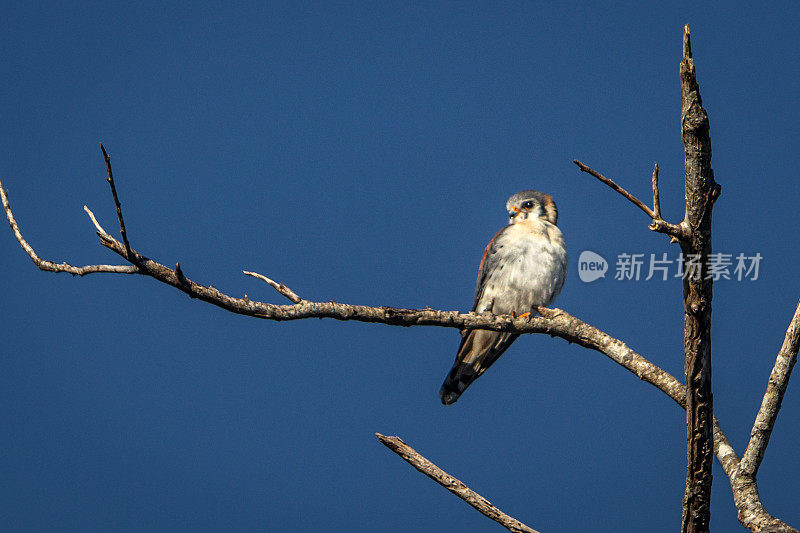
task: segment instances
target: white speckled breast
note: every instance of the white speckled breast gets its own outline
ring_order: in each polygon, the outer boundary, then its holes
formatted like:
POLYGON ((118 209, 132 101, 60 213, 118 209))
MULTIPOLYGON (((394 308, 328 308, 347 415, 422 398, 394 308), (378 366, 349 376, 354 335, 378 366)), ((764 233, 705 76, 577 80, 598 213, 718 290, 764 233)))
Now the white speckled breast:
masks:
POLYGON ((547 306, 552 302, 562 289, 566 277, 568 258, 562 233, 556 226, 548 222, 539 219, 520 221, 507 227, 497 236, 489 253, 493 253, 497 265, 488 275, 484 282, 484 290, 475 310, 479 312, 490 311, 495 314, 520 314, 531 311, 532 306, 547 306))

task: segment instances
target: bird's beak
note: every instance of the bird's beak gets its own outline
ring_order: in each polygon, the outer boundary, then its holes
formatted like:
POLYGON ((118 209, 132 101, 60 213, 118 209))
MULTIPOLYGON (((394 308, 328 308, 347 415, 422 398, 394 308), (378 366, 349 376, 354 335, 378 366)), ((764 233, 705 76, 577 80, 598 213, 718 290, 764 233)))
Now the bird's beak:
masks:
POLYGON ((511 206, 508 211, 509 217, 512 221, 521 211, 520 209, 514 206, 511 206))

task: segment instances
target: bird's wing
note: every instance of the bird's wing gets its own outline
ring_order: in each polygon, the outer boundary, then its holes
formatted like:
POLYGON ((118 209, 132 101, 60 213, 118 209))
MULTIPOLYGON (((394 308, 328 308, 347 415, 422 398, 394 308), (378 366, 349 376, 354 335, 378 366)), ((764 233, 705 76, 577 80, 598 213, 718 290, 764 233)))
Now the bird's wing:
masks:
MULTIPOLYGON (((502 333, 485 330, 467 330, 462 333, 462 340, 458 350, 454 364, 444 382, 440 391, 440 396, 443 403, 447 405, 456 401, 462 392, 497 360, 517 338, 519 334, 502 333)), ((472 312, 477 310, 481 306, 486 304, 481 302, 486 286, 501 262, 498 252, 503 247, 502 240, 503 233, 511 226, 506 226, 496 233, 486 247, 480 263, 472 312)))
POLYGON ((499 243, 504 232, 510 227, 510 225, 499 230, 486 246, 480 263, 477 280, 474 302, 472 311, 476 311, 485 289, 487 280, 490 278, 500 263, 498 256, 498 251, 504 246, 499 243))

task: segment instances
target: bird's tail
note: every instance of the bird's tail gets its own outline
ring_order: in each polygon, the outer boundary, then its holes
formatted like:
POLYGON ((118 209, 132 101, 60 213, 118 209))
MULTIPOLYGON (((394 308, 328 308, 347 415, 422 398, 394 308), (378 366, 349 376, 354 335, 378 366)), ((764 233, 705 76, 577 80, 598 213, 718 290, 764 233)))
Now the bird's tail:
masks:
POLYGON ((519 335, 507 333, 501 333, 485 330, 471 330, 463 339, 457 354, 455 362, 440 390, 440 397, 443 404, 448 405, 456 402, 459 397, 467 388, 473 382, 500 357, 519 335))

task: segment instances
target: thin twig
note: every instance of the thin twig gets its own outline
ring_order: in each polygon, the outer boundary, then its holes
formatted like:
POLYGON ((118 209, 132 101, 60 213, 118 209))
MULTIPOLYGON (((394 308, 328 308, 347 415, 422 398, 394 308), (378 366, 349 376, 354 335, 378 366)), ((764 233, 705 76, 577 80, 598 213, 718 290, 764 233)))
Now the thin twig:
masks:
POLYGON ((538 533, 538 532, 514 518, 504 513, 485 498, 471 489, 462 482, 446 472, 417 452, 397 436, 385 436, 376 432, 376 436, 382 444, 398 455, 420 472, 424 474, 467 503, 481 513, 513 532, 518 533, 538 533))
MULTIPOLYGON (((682 224, 672 224, 665 221, 661 218, 660 207, 660 200, 658 204, 653 206, 659 211, 657 212, 651 209, 640 200, 612 180, 608 178, 576 159, 572 161, 578 166, 580 170, 593 176, 610 187, 638 207, 650 217, 652 222, 649 226, 650 230, 665 234, 671 237, 671 242, 679 242, 688 239, 688 232, 682 224)), ((657 171, 654 177, 655 181, 654 185, 654 200, 658 201, 657 184, 657 171)))
POLYGON ((652 178, 653 202, 654 207, 653 209, 654 215, 653 219, 661 219, 661 210, 660 201, 658 180, 659 176, 659 168, 658 163, 655 163, 652 178))
POLYGON ((40 258, 31 246, 23 237, 14 216, 5 190, 0 181, 0 197, 8 222, 15 237, 22 248, 27 254, 38 268, 45 271, 57 272, 65 272, 74 275, 82 276, 87 274, 96 273, 123 273, 128 274, 137 273, 138 269, 134 266, 126 265, 88 265, 79 267, 71 265, 65 262, 59 264, 40 258))
POLYGON ((116 208, 118 219, 120 226, 120 231, 127 253, 126 259, 133 262, 134 258, 131 253, 130 245, 127 236, 126 229, 121 209, 121 205, 117 193, 113 176, 110 158, 102 143, 100 143, 101 150, 104 158, 107 170, 107 180, 110 186, 116 208))
POLYGON ((579 167, 581 171, 590 174, 613 189, 638 207, 652 219, 657 219, 657 218, 654 212, 640 200, 610 179, 589 167, 580 161, 576 159, 572 161, 579 167))
POLYGON ((278 292, 296 304, 302 303, 303 299, 299 297, 296 293, 286 286, 258 273, 247 271, 243 271, 244 274, 250 276, 260 279, 268 284, 278 292))
POLYGON ((85 212, 86 212, 95 228, 97 233, 101 238, 108 239, 114 239, 111 235, 107 233, 97 220, 94 214, 85 204, 83 208, 85 212))
POLYGON ((793 367, 796 361, 800 344, 800 303, 799 301, 794 315, 787 329, 783 343, 775 361, 760 408, 751 431, 751 438, 743 455, 739 470, 739 475, 752 477, 756 475, 768 443, 786 391, 793 367))

